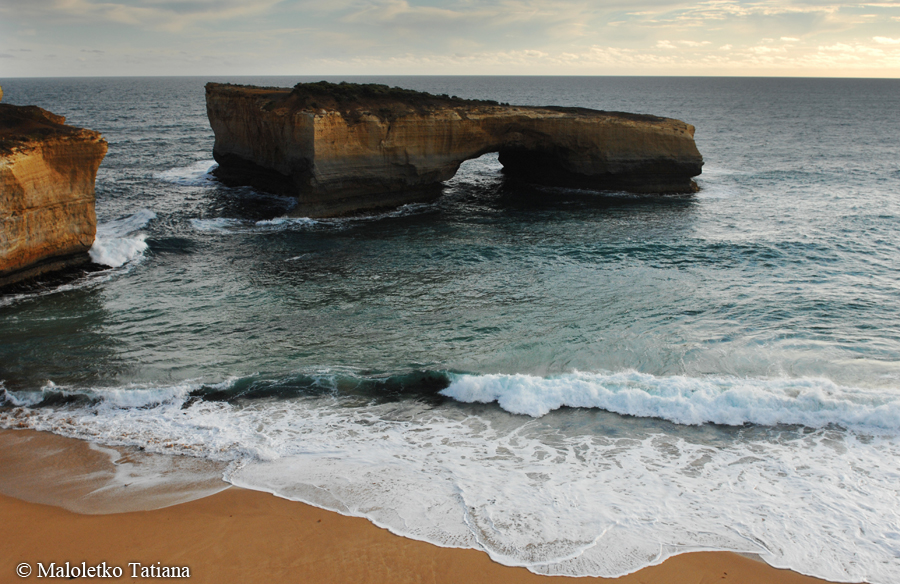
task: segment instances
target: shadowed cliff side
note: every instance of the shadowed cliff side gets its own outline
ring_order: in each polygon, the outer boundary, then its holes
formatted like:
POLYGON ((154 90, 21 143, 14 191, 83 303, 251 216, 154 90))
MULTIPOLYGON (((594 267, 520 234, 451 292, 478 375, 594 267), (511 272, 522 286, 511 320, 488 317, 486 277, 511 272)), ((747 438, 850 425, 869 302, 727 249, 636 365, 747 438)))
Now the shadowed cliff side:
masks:
POLYGON ((497 151, 507 174, 535 182, 646 193, 688 193, 697 190, 692 178, 700 173, 703 162, 693 139, 694 127, 681 121, 651 116, 577 108, 512 106, 489 101, 467 100, 383 86, 320 82, 299 84, 292 89, 255 87, 210 83, 206 86, 207 113, 215 136, 214 155, 220 167, 214 173, 227 184, 252 186, 298 197, 297 213, 308 216, 338 215, 368 208, 386 207, 429 198, 440 192, 440 182, 452 178, 463 161, 497 151))
POLYGON ((96 218, 94 204, 94 187, 97 170, 107 151, 107 144, 97 132, 64 125, 65 118, 34 106, 17 106, 0 103, 0 288, 45 274, 91 263, 87 252, 93 244, 96 232, 96 218))

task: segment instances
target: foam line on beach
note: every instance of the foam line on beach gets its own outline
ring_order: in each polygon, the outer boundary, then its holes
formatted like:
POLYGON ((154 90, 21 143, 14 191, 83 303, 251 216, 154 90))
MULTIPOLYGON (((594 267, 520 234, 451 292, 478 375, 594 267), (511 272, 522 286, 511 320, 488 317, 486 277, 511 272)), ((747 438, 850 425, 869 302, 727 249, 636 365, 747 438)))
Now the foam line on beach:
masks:
POLYGON ((105 514, 161 508, 204 497, 225 490, 229 485, 221 479, 225 465, 200 458, 154 454, 132 447, 108 447, 43 432, 0 430, 0 465, 5 470, 0 476, 0 492, 26 501, 59 506, 81 514, 105 514), (34 460, 40 460, 41 464, 35 465, 34 460))

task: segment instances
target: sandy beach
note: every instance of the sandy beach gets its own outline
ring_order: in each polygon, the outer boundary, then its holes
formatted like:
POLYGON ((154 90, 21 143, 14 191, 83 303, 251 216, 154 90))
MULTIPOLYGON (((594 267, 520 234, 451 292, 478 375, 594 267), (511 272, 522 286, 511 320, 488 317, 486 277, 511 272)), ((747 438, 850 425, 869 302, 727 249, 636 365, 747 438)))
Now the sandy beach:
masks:
MULTIPOLYGON (((99 448, 88 443, 39 432, 0 430, 0 511, 7 532, 0 549, 0 582, 13 582, 36 578, 39 567, 71 565, 69 569, 101 565, 123 568, 119 581, 180 581, 184 579, 140 577, 140 568, 187 567, 192 581, 198 582, 435 583, 532 583, 573 582, 573 578, 537 576, 526 569, 498 565, 481 551, 443 548, 391 534, 364 519, 345 516, 260 492, 230 487, 213 476, 219 469, 186 457, 151 455, 128 449, 99 448), (17 566, 27 562, 32 573, 26 578, 16 577, 17 566)), ((582 578, 574 580, 630 583, 809 583, 825 581, 770 567, 761 561, 728 552, 686 553, 618 579, 582 578)))

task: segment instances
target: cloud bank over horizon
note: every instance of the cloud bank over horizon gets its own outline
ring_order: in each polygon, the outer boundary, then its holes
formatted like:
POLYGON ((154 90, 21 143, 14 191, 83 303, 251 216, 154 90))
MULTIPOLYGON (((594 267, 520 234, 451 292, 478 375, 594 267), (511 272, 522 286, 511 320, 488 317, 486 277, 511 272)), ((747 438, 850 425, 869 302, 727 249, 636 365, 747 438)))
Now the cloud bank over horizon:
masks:
POLYGON ((559 0, 334 0, 326 4, 305 0, 6 0, 0 7, 0 77, 82 75, 246 75, 532 74, 605 75, 758 75, 900 77, 900 0, 849 3, 809 0, 755 1, 721 0, 687 1, 671 0, 597 1, 559 0))

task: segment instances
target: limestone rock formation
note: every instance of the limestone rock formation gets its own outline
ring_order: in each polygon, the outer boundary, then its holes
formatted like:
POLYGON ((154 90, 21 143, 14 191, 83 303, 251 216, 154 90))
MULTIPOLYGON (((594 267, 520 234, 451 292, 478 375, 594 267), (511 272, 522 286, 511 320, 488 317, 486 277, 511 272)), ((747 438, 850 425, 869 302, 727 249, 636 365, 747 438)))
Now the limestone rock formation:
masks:
POLYGON ((65 118, 34 106, 17 106, 0 103, 0 288, 41 274, 91 262, 87 252, 93 243, 96 232, 96 218, 94 204, 94 187, 97 170, 107 151, 107 142, 96 132, 64 125, 65 118))
POLYGON ((337 215, 367 208, 392 206, 432 196, 439 183, 452 177, 463 161, 497 151, 507 174, 535 181, 646 193, 687 193, 697 189, 692 177, 700 174, 703 161, 693 139, 694 127, 678 120, 650 116, 575 108, 518 106, 438 96, 379 85, 319 83, 298 84, 293 90, 210 83, 206 86, 207 113, 215 135, 214 156, 219 164, 216 175, 228 185, 249 185, 298 197, 298 213, 309 216, 337 215))

